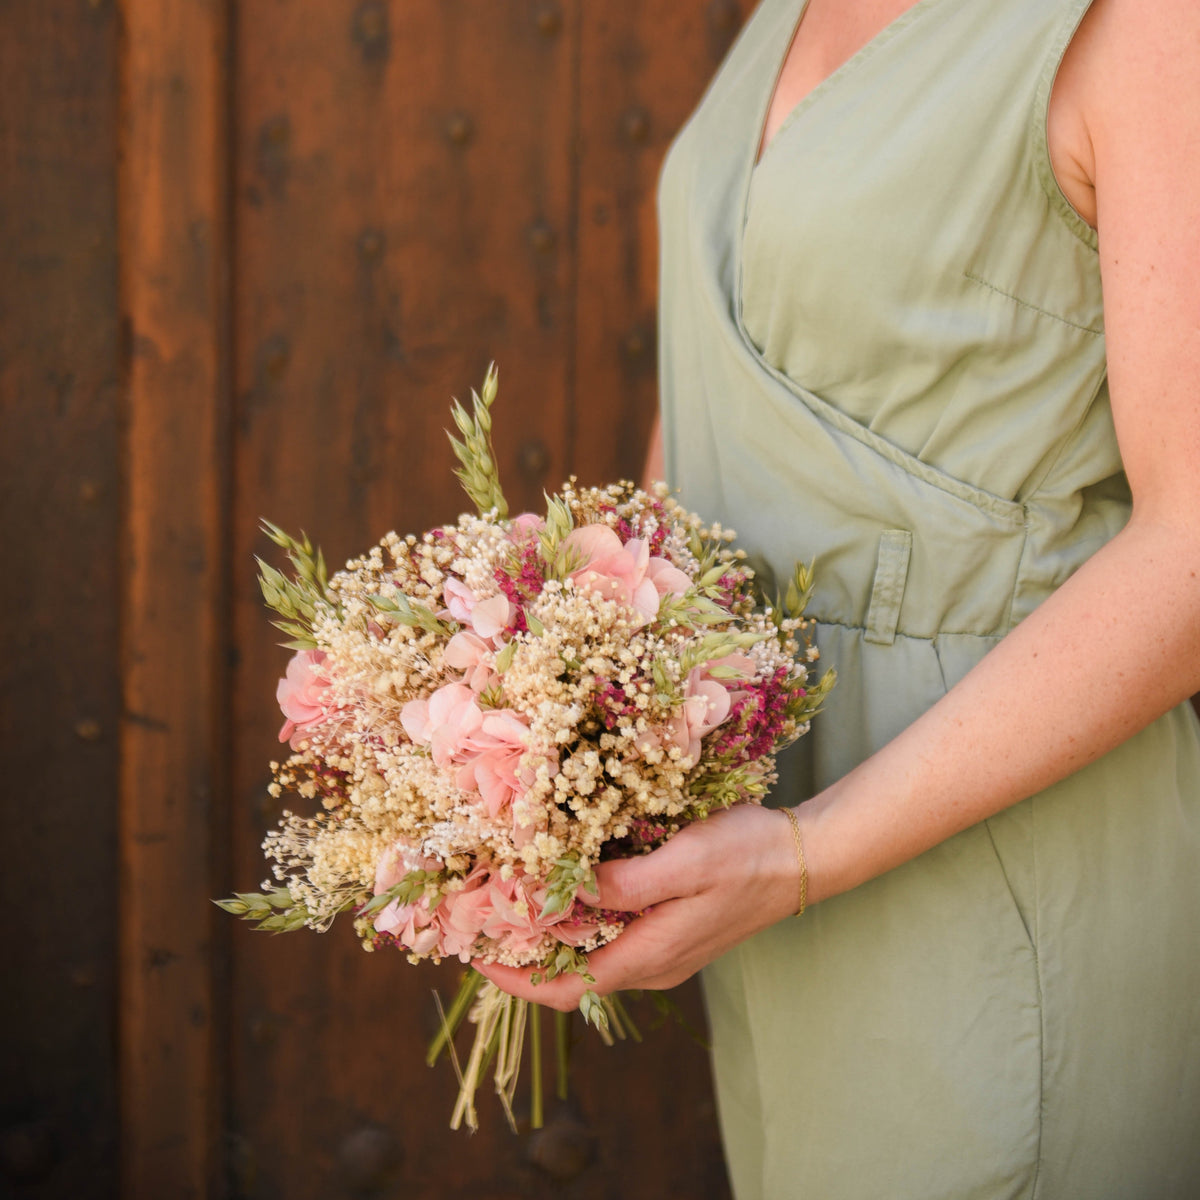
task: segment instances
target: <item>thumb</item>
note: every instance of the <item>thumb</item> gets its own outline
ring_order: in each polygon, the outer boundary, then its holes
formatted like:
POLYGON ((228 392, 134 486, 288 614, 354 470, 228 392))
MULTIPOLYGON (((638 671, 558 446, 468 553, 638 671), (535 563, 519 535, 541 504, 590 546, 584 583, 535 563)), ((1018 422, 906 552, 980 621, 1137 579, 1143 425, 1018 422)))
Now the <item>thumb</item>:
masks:
POLYGON ((699 872, 695 870, 694 854, 687 844, 687 839, 676 837, 650 854, 600 863, 596 869, 598 900, 581 895, 589 904, 619 912, 640 912, 666 900, 692 894, 698 890, 699 872))

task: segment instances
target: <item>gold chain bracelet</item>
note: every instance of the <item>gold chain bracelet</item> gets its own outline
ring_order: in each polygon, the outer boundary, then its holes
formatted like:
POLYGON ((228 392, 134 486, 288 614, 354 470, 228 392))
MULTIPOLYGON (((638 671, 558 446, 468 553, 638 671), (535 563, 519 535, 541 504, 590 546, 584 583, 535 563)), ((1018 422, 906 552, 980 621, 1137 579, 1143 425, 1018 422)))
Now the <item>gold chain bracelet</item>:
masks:
POLYGON ((781 810, 787 818, 791 826, 800 870, 799 889, 799 907, 795 914, 798 917, 803 915, 807 902, 808 873, 801 834, 798 820, 792 809, 786 807, 781 810))

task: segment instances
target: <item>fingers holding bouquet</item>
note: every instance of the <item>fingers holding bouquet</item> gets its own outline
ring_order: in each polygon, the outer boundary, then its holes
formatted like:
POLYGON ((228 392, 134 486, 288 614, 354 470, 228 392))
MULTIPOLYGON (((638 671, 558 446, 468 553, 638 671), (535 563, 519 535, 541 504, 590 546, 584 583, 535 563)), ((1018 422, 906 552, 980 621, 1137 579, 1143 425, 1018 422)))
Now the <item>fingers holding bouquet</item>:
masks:
POLYGON ((592 907, 629 916, 620 937, 588 955, 588 979, 575 972, 546 979, 541 971, 476 961, 474 967, 501 990, 517 997, 565 1012, 577 1009, 586 990, 602 995, 630 989, 664 990, 678 985, 738 943, 797 910, 801 867, 790 825, 780 813, 757 806, 740 805, 693 823, 648 855, 605 862, 596 867, 596 893, 578 892, 579 899, 592 907))

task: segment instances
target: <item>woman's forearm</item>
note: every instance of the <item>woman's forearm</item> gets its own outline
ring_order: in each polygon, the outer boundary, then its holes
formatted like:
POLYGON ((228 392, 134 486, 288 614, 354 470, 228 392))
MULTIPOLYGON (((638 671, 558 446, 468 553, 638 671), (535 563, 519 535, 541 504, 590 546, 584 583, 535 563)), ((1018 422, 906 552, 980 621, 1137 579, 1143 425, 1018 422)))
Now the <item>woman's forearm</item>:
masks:
POLYGON ((813 901, 843 892, 910 859, 956 833, 1067 776, 1119 744, 1200 687, 1200 531, 1178 524, 1135 520, 1002 641, 940 701, 900 735, 842 779, 800 807, 813 901))
POLYGON ((665 464, 661 422, 661 415, 656 413, 652 428, 642 474, 642 486, 647 489, 656 481, 665 480, 665 464))

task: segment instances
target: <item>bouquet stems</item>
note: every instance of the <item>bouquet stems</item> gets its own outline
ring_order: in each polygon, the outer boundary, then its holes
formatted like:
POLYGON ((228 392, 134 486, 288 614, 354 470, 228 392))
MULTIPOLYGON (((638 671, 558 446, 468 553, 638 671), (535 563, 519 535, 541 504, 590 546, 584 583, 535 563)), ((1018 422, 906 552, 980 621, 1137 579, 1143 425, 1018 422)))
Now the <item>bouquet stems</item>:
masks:
POLYGON ((531 1126, 534 1130, 541 1129, 544 1123, 541 1027, 541 1006, 534 1004, 530 1017, 531 1076, 531 1126))
POLYGON ((442 1014, 440 1028, 427 1049, 426 1058, 427 1065, 432 1067, 437 1061, 441 1054, 448 1046, 452 1049, 452 1041, 463 1020, 467 1015, 476 996, 485 981, 483 976, 472 968, 466 973, 448 1013, 442 1014))
POLYGON ((568 1098, 569 1088, 570 1053, 570 1013, 556 1011, 555 1016, 556 1053, 557 1064, 556 1093, 558 1099, 564 1103, 568 1098))

